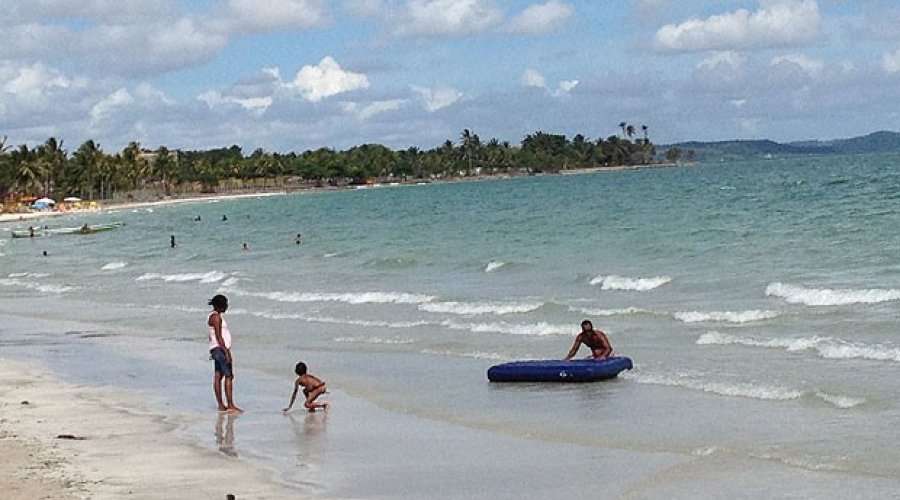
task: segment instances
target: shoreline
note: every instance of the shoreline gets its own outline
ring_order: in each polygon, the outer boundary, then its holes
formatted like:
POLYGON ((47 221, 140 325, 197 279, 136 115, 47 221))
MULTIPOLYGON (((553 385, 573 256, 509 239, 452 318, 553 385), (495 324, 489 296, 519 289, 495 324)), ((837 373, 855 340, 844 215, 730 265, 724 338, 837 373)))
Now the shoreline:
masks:
POLYGON ((290 187, 277 190, 263 190, 238 193, 220 193, 191 195, 182 197, 168 197, 155 200, 127 202, 104 202, 97 210, 73 211, 59 211, 16 213, 0 213, 0 223, 11 223, 77 214, 89 214, 127 209, 214 201, 289 195, 298 193, 361 189, 428 184, 476 182, 507 179, 520 177, 554 175, 579 175, 603 172, 618 172, 632 170, 685 167, 686 164, 661 163, 645 165, 625 165, 610 167, 593 167, 564 170, 552 173, 526 174, 503 174, 443 179, 420 179, 387 184, 334 186, 324 187, 290 187))
POLYGON ((272 480, 274 474, 223 454, 200 448, 178 435, 179 425, 164 414, 155 413, 119 391, 98 387, 72 384, 48 374, 38 365, 4 358, 0 364, 0 407, 4 416, 0 421, 0 491, 11 492, 12 499, 55 498, 136 499, 183 498, 225 498, 225 494, 235 494, 237 499, 309 497, 298 490, 287 488, 272 480))

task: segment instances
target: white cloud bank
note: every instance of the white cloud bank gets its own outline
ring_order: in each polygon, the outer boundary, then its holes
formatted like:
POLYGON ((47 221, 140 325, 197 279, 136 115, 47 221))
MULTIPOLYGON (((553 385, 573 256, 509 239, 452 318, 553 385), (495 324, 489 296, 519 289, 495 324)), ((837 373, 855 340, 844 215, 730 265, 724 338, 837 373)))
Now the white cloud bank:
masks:
POLYGON ((316 102, 328 97, 355 90, 369 88, 370 82, 366 75, 343 70, 331 56, 325 56, 318 65, 311 65, 303 66, 298 72, 293 81, 287 83, 286 86, 299 92, 307 101, 316 102))
POLYGON ((550 33, 565 24, 575 11, 574 6, 561 0, 551 0, 545 3, 529 6, 509 22, 507 30, 512 33, 532 35, 550 33))
POLYGON ((896 49, 898 50, 892 52, 884 53, 882 57, 882 68, 887 72, 893 74, 900 73, 900 49, 896 49))
POLYGON ((214 20, 214 24, 228 33, 262 33, 280 30, 303 30, 322 25, 327 17, 325 0, 229 0, 224 9, 220 10, 214 20))
POLYGON ((775 2, 763 2, 758 10, 754 12, 742 9, 730 13, 712 16, 706 19, 690 19, 679 24, 670 24, 658 29, 654 39, 654 49, 661 52, 692 52, 712 50, 742 50, 758 48, 789 47, 807 43, 819 36, 822 30, 822 20, 817 2, 813 0, 784 0, 775 2))
MULTIPOLYGON (((527 68, 520 77, 520 82, 523 87, 530 87, 548 90, 546 79, 541 73, 531 68, 527 68)), ((557 89, 552 92, 552 95, 557 97, 565 95, 572 91, 579 83, 579 80, 563 80, 558 83, 557 89)))
POLYGON ((395 34, 401 36, 458 36, 479 33, 497 25, 502 21, 503 13, 491 0, 408 0, 404 6, 397 15, 395 34))
POLYGON ((412 90, 419 94, 422 101, 423 106, 425 110, 432 113, 449 106, 458 101, 464 95, 456 89, 448 87, 428 88, 412 86, 412 90))

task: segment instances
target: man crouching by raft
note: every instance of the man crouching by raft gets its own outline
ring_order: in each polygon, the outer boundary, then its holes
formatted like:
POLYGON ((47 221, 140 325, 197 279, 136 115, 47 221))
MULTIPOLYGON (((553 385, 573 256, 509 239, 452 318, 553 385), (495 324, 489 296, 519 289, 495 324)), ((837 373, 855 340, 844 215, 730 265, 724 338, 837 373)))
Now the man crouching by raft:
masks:
POLYGON ((599 360, 606 359, 611 356, 612 352, 611 346, 604 332, 595 330, 590 320, 583 320, 581 324, 582 331, 577 335, 574 343, 564 360, 571 360, 577 353, 582 343, 592 351, 590 358, 599 360))

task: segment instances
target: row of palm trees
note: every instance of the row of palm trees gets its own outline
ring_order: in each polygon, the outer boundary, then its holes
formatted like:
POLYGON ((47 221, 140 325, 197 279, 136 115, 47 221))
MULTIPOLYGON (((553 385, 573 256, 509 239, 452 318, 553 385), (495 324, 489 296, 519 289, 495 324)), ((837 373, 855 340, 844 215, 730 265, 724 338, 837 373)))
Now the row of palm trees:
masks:
POLYGON ((591 140, 579 134, 572 138, 540 131, 527 135, 518 146, 494 138, 484 142, 470 129, 463 130, 458 141, 448 140, 429 151, 413 147, 395 151, 379 144, 364 144, 342 151, 326 148, 286 154, 257 150, 246 156, 239 146, 201 151, 171 151, 163 146, 153 150, 145 149, 137 142, 130 142, 121 152, 107 153, 93 140, 84 141, 71 155, 66 151, 62 140, 52 137, 36 147, 6 145, 6 138, 0 139, 0 195, 75 196, 85 199, 108 199, 117 194, 143 189, 157 189, 169 195, 173 189, 213 191, 221 187, 260 186, 286 182, 331 185, 361 183, 375 179, 430 179, 518 173, 555 172, 568 169, 591 168, 650 163, 655 160, 656 152, 647 135, 647 127, 642 125, 643 137, 633 140, 635 127, 621 122, 622 136, 613 135, 605 139, 591 140))

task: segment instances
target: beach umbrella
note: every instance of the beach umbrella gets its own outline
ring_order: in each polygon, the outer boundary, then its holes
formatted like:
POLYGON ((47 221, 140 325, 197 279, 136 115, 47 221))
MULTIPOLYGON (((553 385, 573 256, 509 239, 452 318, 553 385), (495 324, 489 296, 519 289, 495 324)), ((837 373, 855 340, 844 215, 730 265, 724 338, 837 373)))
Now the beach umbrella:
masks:
POLYGON ((76 197, 67 197, 62 201, 69 202, 78 202, 82 201, 80 198, 76 197))
POLYGON ((57 203, 52 199, 48 198, 44 197, 46 198, 40 198, 33 203, 38 204, 42 204, 51 205, 57 203))

